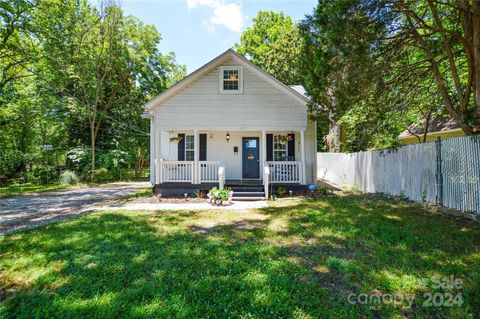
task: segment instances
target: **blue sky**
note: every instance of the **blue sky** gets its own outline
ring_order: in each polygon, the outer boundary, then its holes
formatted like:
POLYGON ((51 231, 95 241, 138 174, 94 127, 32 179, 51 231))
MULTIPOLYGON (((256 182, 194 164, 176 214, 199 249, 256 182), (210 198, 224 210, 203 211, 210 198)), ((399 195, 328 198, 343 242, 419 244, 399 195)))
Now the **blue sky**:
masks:
POLYGON ((244 30, 252 25, 251 19, 261 10, 283 11, 296 21, 311 13, 316 4, 315 0, 285 0, 281 1, 229 0, 122 0, 121 5, 125 13, 134 15, 145 23, 155 25, 162 35, 162 40, 158 48, 164 53, 171 51, 175 52, 178 62, 187 66, 187 74, 193 71, 238 42, 241 34, 244 30))

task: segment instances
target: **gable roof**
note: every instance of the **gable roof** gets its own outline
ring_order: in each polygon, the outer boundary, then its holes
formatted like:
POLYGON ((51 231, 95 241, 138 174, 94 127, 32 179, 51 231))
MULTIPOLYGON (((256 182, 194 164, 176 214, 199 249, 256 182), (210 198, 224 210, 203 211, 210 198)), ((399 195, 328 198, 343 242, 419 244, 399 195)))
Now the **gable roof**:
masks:
POLYGON ((283 83, 236 52, 232 49, 229 49, 201 67, 188 75, 183 79, 145 104, 143 108, 147 111, 151 111, 160 105, 160 104, 201 78, 206 74, 229 59, 232 59, 240 63, 267 81, 280 90, 291 96, 301 103, 305 103, 309 101, 308 97, 295 89, 283 83))

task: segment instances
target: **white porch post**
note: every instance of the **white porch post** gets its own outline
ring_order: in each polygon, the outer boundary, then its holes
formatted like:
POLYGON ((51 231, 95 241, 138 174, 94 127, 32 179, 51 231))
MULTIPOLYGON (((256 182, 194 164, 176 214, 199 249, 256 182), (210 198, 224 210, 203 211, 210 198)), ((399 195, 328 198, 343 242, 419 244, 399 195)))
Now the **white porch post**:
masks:
POLYGON ((150 117, 150 182, 153 186, 155 183, 155 172, 156 168, 155 151, 155 126, 154 117, 152 114, 150 117))
POLYGON ((300 133, 301 139, 301 151, 302 165, 301 170, 302 168, 302 184, 306 184, 306 165, 305 146, 305 131, 302 130, 300 133))
POLYGON ((198 130, 194 130, 194 165, 192 177, 192 184, 200 184, 200 176, 199 157, 199 135, 198 130))
MULTIPOLYGON (((262 175, 263 176, 264 176, 263 171, 266 164, 267 155, 266 154, 266 148, 267 150, 266 143, 267 143, 266 138, 266 131, 262 130, 261 135, 261 159, 260 163, 261 163, 260 171, 262 175)), ((265 186, 265 181, 262 177, 263 183, 265 186)))
POLYGON ((160 131, 162 130, 155 125, 155 152, 155 159, 156 167, 155 178, 156 184, 160 184, 162 183, 161 176, 161 163, 160 158, 161 160, 160 151, 161 142, 160 131))

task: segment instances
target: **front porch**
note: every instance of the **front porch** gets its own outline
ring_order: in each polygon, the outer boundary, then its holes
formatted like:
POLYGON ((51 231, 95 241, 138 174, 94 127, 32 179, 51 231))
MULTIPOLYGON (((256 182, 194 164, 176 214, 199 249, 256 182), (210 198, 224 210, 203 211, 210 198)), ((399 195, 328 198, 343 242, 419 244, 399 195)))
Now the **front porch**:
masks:
POLYGON ((179 190, 198 189, 216 186, 221 188, 231 185, 239 186, 246 185, 264 186, 267 197, 269 185, 306 185, 305 162, 305 136, 304 131, 235 131, 166 131, 158 130, 154 132, 153 146, 152 171, 151 182, 159 189, 175 188, 179 190))

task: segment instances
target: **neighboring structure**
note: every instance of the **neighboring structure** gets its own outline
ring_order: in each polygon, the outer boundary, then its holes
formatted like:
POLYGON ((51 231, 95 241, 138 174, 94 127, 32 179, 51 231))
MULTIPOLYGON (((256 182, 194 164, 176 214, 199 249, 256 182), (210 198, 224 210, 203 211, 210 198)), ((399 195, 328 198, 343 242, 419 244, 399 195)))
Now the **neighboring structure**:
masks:
POLYGON ((151 153, 150 180, 156 192, 175 194, 216 186, 231 186, 247 185, 256 195, 267 196, 271 186, 283 185, 294 190, 316 180, 316 122, 308 118, 307 105, 308 99, 302 86, 287 86, 230 49, 191 74, 146 104, 144 116, 151 120, 151 153))
POLYGON ((433 141, 439 137, 444 138, 442 139, 463 136, 465 135, 464 131, 460 128, 454 120, 446 116, 438 116, 429 122, 427 131, 425 134, 425 124, 427 120, 423 119, 420 125, 414 124, 409 127, 403 132, 398 136, 399 140, 405 144, 413 144, 431 141, 433 141))

